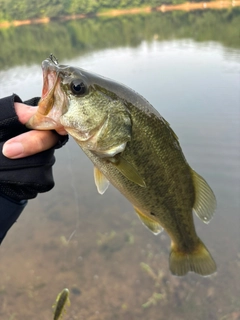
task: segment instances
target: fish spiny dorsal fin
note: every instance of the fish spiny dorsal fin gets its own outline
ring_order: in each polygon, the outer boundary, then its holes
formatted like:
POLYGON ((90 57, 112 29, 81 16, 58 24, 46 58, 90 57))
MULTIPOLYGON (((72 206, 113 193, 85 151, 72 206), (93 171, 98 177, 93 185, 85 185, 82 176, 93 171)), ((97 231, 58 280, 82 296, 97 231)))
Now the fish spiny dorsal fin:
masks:
POLYGON ((191 169, 191 172, 193 180, 195 191, 195 200, 194 204, 193 209, 197 216, 205 223, 209 223, 213 216, 213 214, 216 208, 216 199, 214 194, 212 190, 204 179, 198 174, 195 171, 191 169))
POLYGON ((156 235, 160 234, 161 233, 163 229, 161 225, 156 221, 153 219, 152 219, 138 209, 139 208, 134 207, 135 210, 138 216, 141 221, 150 231, 156 235))
POLYGON ((107 189, 109 185, 109 181, 107 179, 97 167, 94 167, 94 178, 97 189, 100 194, 104 194, 104 193, 107 189))

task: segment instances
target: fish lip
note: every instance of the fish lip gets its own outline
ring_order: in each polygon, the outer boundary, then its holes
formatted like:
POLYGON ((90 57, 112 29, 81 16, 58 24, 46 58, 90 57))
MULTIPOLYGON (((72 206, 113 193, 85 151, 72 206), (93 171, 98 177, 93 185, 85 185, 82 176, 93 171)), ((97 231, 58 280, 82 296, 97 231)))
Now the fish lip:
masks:
POLYGON ((47 69, 51 68, 55 70, 57 69, 59 65, 57 60, 54 56, 50 55, 50 57, 42 61, 42 69, 47 69))
POLYGON ((60 71, 58 65, 48 58, 42 62, 43 82, 42 93, 41 98, 38 104, 38 108, 37 112, 34 116, 29 124, 29 127, 42 130, 48 130, 53 129, 58 130, 62 130, 63 127, 60 122, 60 118, 63 113, 65 104, 66 104, 66 99, 64 95, 61 91, 61 80, 60 71))

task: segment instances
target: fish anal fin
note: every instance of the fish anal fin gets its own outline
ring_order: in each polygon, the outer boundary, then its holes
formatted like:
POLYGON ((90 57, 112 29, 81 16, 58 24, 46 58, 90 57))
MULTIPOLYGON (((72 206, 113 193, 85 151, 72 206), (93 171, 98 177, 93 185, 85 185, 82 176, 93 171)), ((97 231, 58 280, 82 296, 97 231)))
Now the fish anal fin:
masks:
POLYGON ((152 219, 145 214, 137 208, 135 206, 134 208, 138 216, 141 221, 150 231, 156 235, 160 234, 163 230, 162 226, 156 221, 153 219, 152 219))
POLYGON ((183 276, 190 272, 194 272, 203 276, 207 276, 213 274, 217 270, 216 264, 208 250, 204 244, 199 239, 199 243, 195 249, 190 252, 183 252, 179 250, 176 245, 172 243, 170 255, 169 260, 170 267, 170 271, 175 275, 179 276, 183 276))
POLYGON ((122 157, 120 156, 116 157, 118 158, 113 158, 107 159, 127 178, 127 179, 142 187, 146 187, 145 181, 144 180, 140 175, 135 167, 122 157))
POLYGON ((198 174, 193 170, 191 168, 191 172, 195 190, 195 200, 194 204, 193 209, 197 216, 205 223, 209 223, 213 216, 213 214, 216 208, 216 199, 214 194, 212 190, 205 180, 198 174))
POLYGON ((107 189, 109 185, 109 181, 107 179, 97 167, 94 167, 94 178, 97 189, 100 194, 104 194, 104 193, 107 189))

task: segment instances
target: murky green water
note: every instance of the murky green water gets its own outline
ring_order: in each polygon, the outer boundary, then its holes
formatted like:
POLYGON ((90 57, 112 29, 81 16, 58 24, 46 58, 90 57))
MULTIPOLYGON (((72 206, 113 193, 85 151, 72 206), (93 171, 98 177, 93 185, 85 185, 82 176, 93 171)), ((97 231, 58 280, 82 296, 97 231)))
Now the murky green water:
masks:
POLYGON ((209 226, 195 218, 197 231, 210 250, 218 265, 218 272, 213 276, 205 278, 192 274, 179 278, 172 276, 168 268, 169 239, 166 233, 156 237, 143 227, 129 203, 112 187, 101 197, 94 186, 92 164, 72 140, 62 149, 56 152, 57 160, 54 170, 56 186, 52 191, 31 201, 0 247, 0 319, 8 320, 52 319, 51 307, 58 292, 67 287, 70 291, 71 304, 64 319, 112 320, 119 319, 184 320, 189 319, 240 319, 240 126, 240 13, 237 9, 233 11, 210 11, 191 13, 172 13, 87 20, 22 27, 15 29, 0 30, 0 97, 16 92, 24 99, 41 94, 42 81, 40 62, 52 52, 59 57, 60 62, 82 67, 122 82, 136 90, 149 100, 167 120, 179 137, 183 150, 190 165, 208 181, 216 195, 219 206, 209 226), (144 264, 148 265, 152 272, 146 272, 144 264))

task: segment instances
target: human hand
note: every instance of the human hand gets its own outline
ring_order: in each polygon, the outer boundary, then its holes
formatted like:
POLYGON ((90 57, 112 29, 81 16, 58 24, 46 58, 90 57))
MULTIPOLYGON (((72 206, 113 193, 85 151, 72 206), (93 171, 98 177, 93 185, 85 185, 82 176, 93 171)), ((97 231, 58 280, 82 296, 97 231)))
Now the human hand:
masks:
MULTIPOLYGON (((6 141, 3 147, 2 151, 5 156, 11 159, 16 159, 25 157, 47 150, 56 145, 59 139, 58 135, 53 131, 48 130, 46 131, 32 130, 25 133, 19 135, 6 141)), ((19 120, 24 125, 30 118, 32 116, 36 113, 36 107, 32 107, 23 103, 15 102, 14 107, 19 120)), ((63 128, 63 130, 57 132, 61 135, 65 135, 68 133, 63 128)))
POLYGON ((54 182, 52 168, 55 162, 55 158, 54 154, 55 150, 63 146, 68 141, 68 135, 58 135, 63 132, 57 133, 53 131, 40 131, 30 130, 24 125, 32 115, 36 112, 37 108, 33 108, 30 106, 36 106, 39 100, 38 97, 33 98, 24 103, 21 100, 15 93, 13 95, 0 99, 0 164, 0 194, 17 202, 23 200, 35 198, 40 193, 47 192, 53 188, 54 182), (14 145, 17 141, 21 146, 20 153, 14 145))

